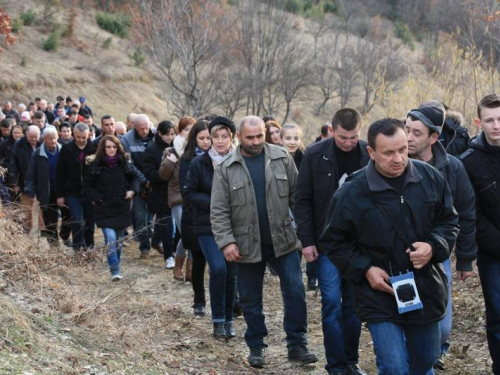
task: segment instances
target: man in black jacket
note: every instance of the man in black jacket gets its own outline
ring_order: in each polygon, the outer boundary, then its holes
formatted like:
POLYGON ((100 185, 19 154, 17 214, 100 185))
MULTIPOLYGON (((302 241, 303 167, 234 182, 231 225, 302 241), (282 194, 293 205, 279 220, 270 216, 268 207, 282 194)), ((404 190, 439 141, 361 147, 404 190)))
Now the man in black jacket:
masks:
POLYGON ((476 238, 479 250, 477 264, 482 286, 486 309, 486 329, 489 349, 493 364, 492 369, 494 374, 500 374, 500 222, 500 95, 492 94, 483 98, 478 105, 478 118, 475 123, 483 130, 471 143, 471 148, 464 153, 461 157, 477 196, 476 205, 477 217, 476 224, 477 234, 476 238))
MULTIPOLYGON (((435 168, 442 172, 450 188, 454 206, 458 213, 458 222, 460 229, 457 241, 456 253, 457 257, 457 279, 462 281, 472 275, 472 263, 477 257, 476 230, 476 197, 468 176, 462 163, 455 157, 447 154, 443 146, 438 140, 445 118, 444 112, 439 108, 429 106, 411 110, 406 119, 406 130, 408 134, 408 152, 410 157, 430 164, 435 168)), ((437 368, 444 369, 443 359, 450 346, 449 342, 452 316, 451 283, 452 278, 451 269, 451 262, 449 258, 443 264, 448 280, 448 304, 446 316, 440 323, 441 335, 441 357, 436 364, 437 368)))
POLYGON ((371 160, 367 167, 353 174, 343 186, 335 193, 329 209, 326 227, 318 243, 319 250, 325 252, 338 268, 343 277, 354 282, 357 310, 360 318, 367 322, 372 338, 380 374, 424 374, 431 370, 440 353, 439 321, 445 316, 447 299, 446 276, 440 263, 449 258, 450 250, 454 247, 458 231, 458 217, 454 209, 450 190, 442 174, 428 164, 408 159, 408 143, 403 123, 395 119, 383 119, 371 124, 368 133, 368 150, 371 160))
POLYGON ((88 248, 93 246, 94 242, 94 223, 92 203, 83 197, 83 188, 85 157, 95 154, 95 148, 92 142, 88 141, 89 135, 89 127, 83 123, 77 123, 73 130, 74 140, 62 147, 57 164, 56 188, 57 204, 62 208, 68 206, 71 218, 71 227, 73 242, 73 249, 77 251, 83 248, 88 248))
POLYGON ((359 140, 363 119, 355 109, 345 108, 336 112, 332 120, 333 137, 310 146, 305 153, 298 176, 295 197, 295 219, 298 227, 297 233, 303 247, 302 252, 308 262, 317 262, 317 272, 322 304, 322 323, 325 351, 327 361, 326 370, 331 374, 364 374, 358 366, 358 352, 361 324, 354 311, 354 297, 351 284, 342 279, 338 270, 325 254, 316 252, 317 242, 324 228, 327 217, 328 206, 325 202, 330 202, 333 195, 348 175, 365 166, 369 160, 366 141, 359 140))

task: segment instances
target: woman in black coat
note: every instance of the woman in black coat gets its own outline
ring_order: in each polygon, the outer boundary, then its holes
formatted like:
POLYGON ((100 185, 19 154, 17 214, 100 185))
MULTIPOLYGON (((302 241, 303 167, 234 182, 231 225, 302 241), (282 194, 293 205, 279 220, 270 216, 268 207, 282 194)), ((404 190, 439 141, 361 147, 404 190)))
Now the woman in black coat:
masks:
POLYGON ((3 205, 6 206, 12 202, 17 200, 15 194, 11 191, 10 187, 12 178, 11 180, 8 170, 12 152, 12 149, 16 141, 23 137, 23 129, 21 125, 14 125, 11 129, 9 137, 3 140, 0 144, 0 164, 4 169, 4 175, 0 177, 1 193, 1 197, 3 205))
POLYGON ((95 156, 90 156, 86 159, 90 166, 86 170, 83 188, 84 196, 92 201, 94 206, 94 216, 97 226, 102 229, 106 245, 108 246, 107 257, 113 281, 117 281, 122 279, 120 272, 120 261, 123 244, 124 230, 131 225, 131 202, 134 195, 138 193, 141 185, 147 181, 144 176, 129 160, 129 156, 125 154, 120 142, 115 136, 104 136, 100 142, 95 156))
POLYGON ((156 215, 156 222, 155 231, 158 227, 163 247, 163 253, 167 269, 173 269, 175 264, 173 255, 174 251, 173 240, 173 223, 171 210, 168 204, 168 182, 160 178, 159 174, 159 170, 163 155, 165 149, 170 146, 176 134, 174 125, 169 121, 161 121, 158 126, 154 141, 145 151, 146 155, 143 164, 143 172, 150 184, 150 189, 147 202, 149 212, 156 215))

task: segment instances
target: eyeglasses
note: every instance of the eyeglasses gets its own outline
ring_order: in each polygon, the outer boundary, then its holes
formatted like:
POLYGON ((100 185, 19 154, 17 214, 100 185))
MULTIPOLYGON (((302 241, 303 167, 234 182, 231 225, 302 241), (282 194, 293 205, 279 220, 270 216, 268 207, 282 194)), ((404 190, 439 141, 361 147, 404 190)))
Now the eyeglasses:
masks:
POLYGON ((105 148, 108 149, 117 149, 117 146, 115 145, 106 145, 105 148))

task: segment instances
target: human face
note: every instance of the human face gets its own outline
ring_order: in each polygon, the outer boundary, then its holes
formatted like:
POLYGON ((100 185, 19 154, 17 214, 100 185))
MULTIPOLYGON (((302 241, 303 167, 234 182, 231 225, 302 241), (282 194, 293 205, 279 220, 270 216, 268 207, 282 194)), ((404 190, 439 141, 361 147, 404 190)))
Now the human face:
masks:
POLYGON ((102 128, 104 135, 114 135, 115 133, 115 122, 114 118, 108 118, 110 119, 106 119, 102 120, 101 128, 102 128))
POLYGON ((284 131, 282 141, 283 146, 287 149, 289 153, 293 155, 298 149, 300 145, 300 138, 299 134, 298 129, 294 128, 295 129, 288 129, 284 131))
POLYGON ((76 129, 75 129, 73 133, 76 145, 81 148, 85 147, 86 144, 89 137, 89 131, 83 131, 83 132, 76 129))
POLYGON ((57 111, 57 115, 59 119, 60 120, 64 119, 65 115, 65 111, 64 108, 60 107, 58 107, 57 111))
POLYGON ((12 135, 13 139, 17 141, 18 140, 22 137, 23 134, 21 129, 19 128, 14 128, 12 131, 12 135))
POLYGON ((186 139, 188 138, 190 131, 193 126, 194 125, 189 125, 185 127, 182 131, 181 133, 180 131, 180 135, 186 139))
POLYGON ((175 130, 174 128, 170 128, 168 133, 166 134, 161 135, 161 138, 166 144, 170 144, 173 140, 176 134, 175 135, 175 130))
POLYGON ((39 127, 42 130, 45 125, 45 117, 38 119, 35 118, 33 121, 33 125, 35 125, 39 127))
POLYGON ((490 145, 495 146, 500 146, 500 107, 495 108, 491 108, 483 107, 481 110, 481 119, 476 119, 476 124, 479 128, 483 130, 487 141, 490 145))
POLYGON ((347 130, 343 128, 340 125, 336 127, 338 128, 333 130, 333 135, 335 142, 336 146, 341 150, 345 152, 348 152, 354 149, 357 145, 359 141, 360 132, 361 130, 361 126, 357 126, 354 130, 347 130))
POLYGON ((408 152, 411 157, 419 160, 428 161, 432 158, 432 153, 431 149, 432 145, 436 142, 438 138, 438 134, 433 131, 432 136, 428 127, 418 120, 414 121, 409 117, 406 119, 406 123, 405 127, 408 135, 408 152))
POLYGON ((11 102, 5 102, 4 105, 4 110, 8 112, 10 112, 12 108, 12 106, 11 102))
POLYGON ((71 139, 71 129, 67 127, 63 127, 60 132, 60 137, 63 139, 67 140, 71 139))
POLYGON ((116 135, 122 136, 126 134, 127 131, 126 126, 116 126, 115 129, 116 135))
POLYGON ((49 135, 45 137, 44 138, 43 140, 45 145, 49 150, 53 150, 56 148, 57 142, 58 137, 54 135, 49 135))
POLYGON ((196 135, 196 139, 197 147, 205 151, 207 151, 210 147, 212 143, 210 137, 209 131, 207 130, 203 130, 196 135))
POLYGON ((11 129, 10 125, 8 128, 1 127, 1 133, 4 138, 6 138, 10 135, 11 129))
POLYGON ((41 100, 38 105, 39 110, 44 111, 46 111, 47 107, 47 102, 45 100, 41 100))
POLYGON ((219 129, 215 132, 213 137, 212 138, 213 147, 218 154, 221 155, 225 155, 229 152, 231 145, 232 138, 230 133, 228 129, 224 127, 224 128, 219 129))
POLYGON ((47 109, 51 112, 53 112, 54 108, 54 104, 53 103, 49 103, 48 105, 47 103, 47 109))
POLYGON ((282 140, 280 134, 280 129, 276 127, 272 126, 271 126, 269 130, 270 137, 272 142, 272 144, 279 145, 283 144, 282 143, 282 140))
POLYGON ((31 147, 36 147, 40 137, 40 133, 35 131, 31 131, 26 134, 26 136, 27 140, 31 147))
POLYGON ((90 127, 93 125, 93 118, 91 117, 87 118, 89 119, 85 119, 82 121, 90 127))
POLYGON ((149 123, 146 121, 141 121, 135 124, 135 129, 140 137, 143 138, 147 137, 147 136, 149 133, 149 123))
POLYGON ((378 134, 375 140, 376 149, 375 150, 368 146, 367 149, 371 159, 375 164, 375 169, 382 175, 389 178, 394 178, 403 174, 408 163, 408 146, 407 135, 403 129, 398 129, 394 135, 390 136, 386 136, 382 134, 378 134))
POLYGON ((249 157, 255 156, 259 155, 264 147, 265 139, 265 126, 262 124, 245 124, 241 132, 238 132, 238 137, 241 143, 241 150, 243 155, 249 157))
POLYGON ((78 121, 78 114, 73 114, 71 115, 70 116, 70 121, 72 124, 76 124, 78 121))
POLYGON ((105 147, 105 152, 108 157, 113 157, 116 155, 117 151, 117 145, 113 142, 109 140, 107 140, 104 147, 105 147))

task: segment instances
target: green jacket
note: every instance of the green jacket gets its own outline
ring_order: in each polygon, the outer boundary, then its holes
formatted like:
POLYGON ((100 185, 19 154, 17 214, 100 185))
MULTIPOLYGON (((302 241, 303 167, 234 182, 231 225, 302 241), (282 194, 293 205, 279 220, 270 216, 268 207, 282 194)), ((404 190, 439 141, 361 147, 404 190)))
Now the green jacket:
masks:
MULTIPOLYGON (((238 263, 256 263, 262 260, 260 231, 255 193, 250 175, 241 153, 240 145, 234 152, 215 167, 211 199, 211 223, 215 239, 220 249, 231 243, 236 243, 241 257, 238 263)), ((300 243, 293 227, 289 209, 293 204, 296 181, 298 172, 291 156, 284 148, 266 143, 264 147, 265 157, 266 202, 275 256, 279 257, 300 248, 300 243)))

